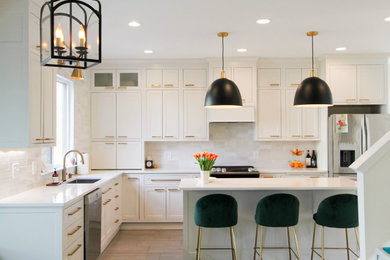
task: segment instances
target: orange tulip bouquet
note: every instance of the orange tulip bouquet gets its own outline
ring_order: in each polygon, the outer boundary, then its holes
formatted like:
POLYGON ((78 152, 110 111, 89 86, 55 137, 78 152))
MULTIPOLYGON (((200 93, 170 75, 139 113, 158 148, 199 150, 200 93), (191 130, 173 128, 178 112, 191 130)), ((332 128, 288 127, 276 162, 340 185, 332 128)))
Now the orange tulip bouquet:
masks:
POLYGON ((194 157, 197 161, 200 167, 200 180, 201 184, 205 184, 209 183, 210 172, 218 156, 217 154, 209 153, 205 151, 206 152, 194 154, 194 157))

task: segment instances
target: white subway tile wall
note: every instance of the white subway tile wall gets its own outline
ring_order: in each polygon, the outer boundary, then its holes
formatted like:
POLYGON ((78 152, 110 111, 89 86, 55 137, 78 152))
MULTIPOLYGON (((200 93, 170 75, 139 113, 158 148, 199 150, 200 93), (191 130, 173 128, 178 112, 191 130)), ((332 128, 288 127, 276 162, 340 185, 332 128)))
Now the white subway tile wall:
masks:
MULTIPOLYGON (((295 148, 306 151, 316 149, 318 142, 276 142, 262 142, 254 141, 255 137, 255 123, 210 123, 210 138, 209 142, 147 142, 145 146, 145 156, 151 156, 154 162, 160 168, 181 168, 185 169, 192 168, 197 169, 198 167, 193 157, 194 153, 205 151, 216 153, 220 156, 216 161, 216 165, 252 165, 258 168, 288 168, 290 160, 295 159, 290 152, 295 148)), ((304 160, 305 151, 304 155, 299 159, 304 160)))

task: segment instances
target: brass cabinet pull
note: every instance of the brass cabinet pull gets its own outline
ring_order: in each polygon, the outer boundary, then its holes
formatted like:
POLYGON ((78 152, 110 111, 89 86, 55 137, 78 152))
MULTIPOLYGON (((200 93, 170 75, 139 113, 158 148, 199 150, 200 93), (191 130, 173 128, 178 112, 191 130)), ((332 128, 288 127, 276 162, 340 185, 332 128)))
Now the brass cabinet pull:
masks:
POLYGON ((114 145, 116 143, 111 142, 107 142, 104 144, 109 145, 114 145))
POLYGON ((118 89, 127 89, 127 87, 125 86, 119 86, 118 89))
POLYGON ((118 211, 119 209, 119 207, 117 207, 113 210, 118 211))
POLYGON ((349 102, 356 101, 356 99, 345 99, 345 101, 349 102))
POLYGON ((187 138, 195 138, 195 136, 184 136, 187 138))
POLYGON ((35 141, 44 141, 46 139, 40 138, 36 138, 35 141))
POLYGON ((110 201, 111 203, 111 199, 108 199, 107 201, 103 203, 103 205, 107 205, 110 201))
POLYGON ((304 135, 304 137, 308 137, 312 138, 316 136, 312 135, 304 135))
POLYGON ((138 178, 136 177, 128 177, 129 180, 138 180, 138 178))
POLYGON ((73 231, 67 234, 69 236, 71 236, 75 234, 76 232, 82 228, 82 226, 77 226, 77 228, 73 231))
POLYGON ((78 244, 75 250, 68 254, 68 256, 72 256, 83 246, 80 244, 78 244))
POLYGON ((165 191, 165 189, 153 189, 156 191, 165 191))
POLYGON ((119 219, 115 219, 117 220, 113 223, 118 223, 119 221, 119 219))
POLYGON ((293 138, 301 138, 301 135, 292 135, 293 138))
POLYGON ((164 84, 165 87, 173 87, 175 85, 173 84, 164 84))
POLYGON ((113 136, 105 136, 105 138, 116 138, 113 136))
POLYGON ((70 213, 68 213, 68 216, 72 216, 82 209, 81 207, 78 207, 74 212, 70 213))
POLYGON ((280 135, 272 135, 269 137, 274 138, 280 138, 280 135))
POLYGON ((359 99, 359 101, 370 101, 370 99, 359 99))
POLYGON ((174 136, 163 136, 166 138, 174 138, 174 136))
POLYGON ((42 47, 39 45, 34 46, 39 49, 42 47))
POLYGON ((270 86, 280 86, 280 84, 278 83, 271 83, 270 86))
POLYGON ((160 84, 153 84, 150 86, 155 87, 160 87, 160 84))
POLYGON ((296 83, 292 83, 289 85, 294 86, 300 86, 302 84, 296 83))
POLYGON ((113 198, 119 198, 119 195, 117 195, 113 198))
POLYGON ((127 136, 118 136, 118 138, 127 138, 127 136))
POLYGON ((189 87, 194 86, 196 85, 194 84, 185 84, 185 86, 189 87))
POLYGON ((128 143, 127 143, 126 143, 121 142, 117 144, 121 145, 128 145, 128 143))
POLYGON ((152 138, 161 138, 161 136, 152 136, 152 138))
POLYGON ((105 194, 109 192, 112 188, 109 188, 105 191, 101 193, 104 194, 105 194))
POLYGON ((116 186, 117 186, 120 184, 118 183, 113 184, 116 186))
POLYGON ((274 178, 274 176, 262 176, 262 178, 274 178))
POLYGON ((168 191, 180 191, 180 189, 168 189, 168 191))
POLYGON ((173 181, 178 182, 182 180, 179 179, 151 179, 152 182, 157 181, 167 181, 172 182, 173 181))
POLYGON ((106 86, 105 89, 114 89, 114 87, 112 86, 106 86))
POLYGON ((52 138, 44 138, 45 141, 54 141, 56 139, 52 138))

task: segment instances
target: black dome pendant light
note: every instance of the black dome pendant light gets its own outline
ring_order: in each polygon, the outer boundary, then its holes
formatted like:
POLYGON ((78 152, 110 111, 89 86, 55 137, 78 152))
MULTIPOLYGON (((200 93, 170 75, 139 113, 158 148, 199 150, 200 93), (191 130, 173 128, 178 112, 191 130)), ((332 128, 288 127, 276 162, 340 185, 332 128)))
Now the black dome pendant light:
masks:
POLYGON ((333 106, 333 100, 331 91, 327 83, 323 80, 315 76, 314 61, 314 36, 318 35, 318 31, 311 31, 307 32, 307 36, 311 37, 312 41, 312 65, 311 76, 303 80, 301 84, 296 91, 294 101, 294 106, 303 107, 324 107, 333 106))
POLYGON ((216 35, 222 38, 222 66, 221 77, 213 82, 210 86, 207 92, 204 106, 207 108, 233 108, 242 107, 242 100, 240 92, 236 84, 231 80, 225 78, 224 63, 224 37, 228 36, 228 32, 221 32, 216 35))

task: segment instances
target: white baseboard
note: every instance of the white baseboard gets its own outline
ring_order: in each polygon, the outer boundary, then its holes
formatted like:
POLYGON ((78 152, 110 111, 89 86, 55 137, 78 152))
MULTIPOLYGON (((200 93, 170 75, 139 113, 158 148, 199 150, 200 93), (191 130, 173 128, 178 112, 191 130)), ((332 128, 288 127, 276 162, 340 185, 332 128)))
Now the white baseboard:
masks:
POLYGON ((182 230, 183 228, 183 223, 179 222, 180 223, 122 223, 120 230, 182 230))

